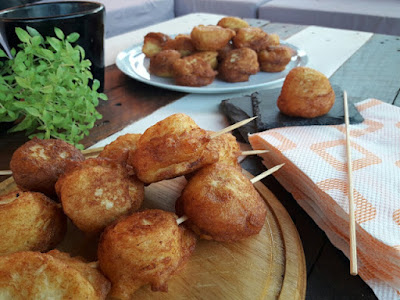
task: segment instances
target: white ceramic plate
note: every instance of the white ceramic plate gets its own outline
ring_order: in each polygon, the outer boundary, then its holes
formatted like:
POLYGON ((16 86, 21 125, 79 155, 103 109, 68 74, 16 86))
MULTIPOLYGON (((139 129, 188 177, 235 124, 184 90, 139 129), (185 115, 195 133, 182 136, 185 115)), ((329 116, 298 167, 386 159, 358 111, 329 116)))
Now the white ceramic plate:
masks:
POLYGON ((165 78, 153 75, 149 73, 149 60, 141 51, 143 45, 135 45, 119 53, 116 59, 116 64, 119 69, 127 75, 137 80, 150 85, 172 90, 190 93, 206 93, 204 94, 221 93, 237 92, 254 89, 273 87, 284 80, 289 71, 295 67, 307 65, 308 57, 304 51, 290 44, 282 42, 282 44, 288 46, 294 50, 294 55, 284 71, 277 73, 258 72, 257 74, 250 76, 249 81, 245 82, 231 83, 225 82, 216 78, 210 85, 199 87, 180 86, 175 84, 173 78, 165 78))

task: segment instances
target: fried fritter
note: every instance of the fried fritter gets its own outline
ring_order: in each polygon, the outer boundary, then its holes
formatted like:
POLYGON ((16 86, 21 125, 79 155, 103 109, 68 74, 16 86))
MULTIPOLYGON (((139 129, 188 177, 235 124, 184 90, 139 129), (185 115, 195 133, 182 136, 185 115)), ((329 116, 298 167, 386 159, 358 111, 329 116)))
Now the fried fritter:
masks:
POLYGON ((180 59, 181 55, 178 51, 174 50, 163 50, 152 57, 150 58, 150 62, 149 69, 150 73, 161 77, 173 77, 173 70, 172 66, 175 61, 179 59, 180 59))
POLYGON ((225 81, 230 82, 241 82, 249 80, 250 75, 256 74, 259 70, 259 65, 257 55, 255 51, 249 48, 242 48, 238 49, 234 49, 227 53, 225 59, 219 64, 218 73, 220 78, 225 81))
POLYGON ((140 206, 144 197, 144 184, 134 177, 129 175, 128 171, 120 164, 111 160, 100 158, 90 158, 83 162, 72 164, 56 183, 56 190, 62 204, 64 211, 76 226, 83 231, 90 234, 95 234, 100 232, 108 225, 118 218, 136 211, 140 206))
POLYGON ((165 34, 158 32, 149 32, 144 38, 144 43, 142 47, 142 51, 145 55, 147 57, 151 57, 158 53, 162 50, 165 43, 170 40, 170 37, 165 34))
POLYGON ((87 279, 92 285, 95 289, 98 299, 105 299, 109 292, 111 288, 111 284, 99 270, 98 267, 98 262, 94 262, 88 263, 83 258, 79 257, 71 257, 70 254, 56 250, 53 250, 46 253, 55 258, 60 260, 70 267, 75 269, 87 279))
POLYGON ((194 249, 196 240, 193 234, 176 224, 176 214, 154 209, 135 213, 128 217, 106 228, 102 235, 99 243, 98 252, 99 265, 104 274, 111 280, 112 284, 111 296, 120 299, 132 299, 135 291, 144 285, 150 284, 153 291, 168 291, 167 279, 182 269, 194 249))
POLYGON ((184 34, 179 34, 173 39, 168 40, 163 46, 163 50, 174 50, 178 51, 181 55, 182 57, 187 56, 195 52, 197 50, 196 49, 191 39, 190 35, 184 34))
POLYGON ((213 163, 218 160, 218 153, 207 148, 210 138, 208 133, 202 129, 188 116, 184 114, 174 114, 160 121, 146 130, 139 140, 136 151, 131 155, 129 155, 128 162, 134 169, 136 174, 140 180, 148 184, 155 182, 180 176, 191 172, 200 168, 205 165, 213 163))
POLYGON ((90 266, 83 266, 84 263, 79 261, 71 263, 63 259, 59 259, 48 254, 37 252, 18 252, 0 257, 0 294, 2 300, 23 300, 46 299, 59 299, 68 300, 75 299, 102 300, 106 298, 110 285, 106 278, 98 271, 84 269, 91 268, 90 266), (80 263, 82 265, 77 268, 80 263), (93 275, 97 276, 94 279, 93 275))
POLYGON ((225 59, 227 54, 232 50, 235 49, 232 43, 231 42, 229 43, 225 46, 222 49, 218 50, 218 60, 219 62, 224 60, 225 59))
POLYGON ((178 215, 185 215, 189 218, 184 224, 191 229, 202 238, 226 242, 230 242, 237 241, 258 233, 262 229, 266 216, 266 205, 249 180, 244 174, 235 167, 224 164, 217 163, 201 169, 190 179, 176 202, 176 211, 178 215))
POLYGON ((209 142, 207 148, 211 150, 219 152, 219 158, 217 163, 220 163, 230 165, 241 170, 240 164, 238 162, 238 158, 240 154, 240 147, 235 137, 230 133, 225 133, 214 138, 209 142))
POLYGON ((225 17, 220 20, 217 24, 217 25, 222 27, 225 28, 229 28, 236 31, 241 28, 246 28, 251 26, 243 19, 237 17, 229 16, 230 17, 225 17))
POLYGON ((121 136, 120 136, 114 141, 104 147, 103 151, 99 153, 98 157, 106 158, 117 161, 125 165, 128 159, 129 151, 133 151, 136 149, 137 143, 141 135, 142 134, 126 134, 121 136))
POLYGON ((80 151, 73 146, 62 140, 52 139, 42 140, 35 137, 18 148, 13 154, 10 163, 10 168, 13 174, 14 180, 20 189, 24 190, 40 192, 45 194, 50 197, 55 197, 55 190, 54 186, 59 176, 64 173, 68 160, 79 161, 83 161, 84 157, 80 151))
POLYGON ((264 72, 280 72, 284 70, 291 60, 292 54, 292 49, 286 46, 280 45, 278 46, 273 46, 269 47, 265 50, 258 52, 258 59, 260 66, 260 70, 264 72))
POLYGON ((216 51, 222 49, 235 35, 235 31, 231 29, 213 25, 200 25, 194 27, 191 32, 191 38, 196 49, 202 51, 216 51))
POLYGON ((247 28, 241 28, 237 31, 236 35, 233 39, 233 45, 237 48, 243 48, 245 47, 250 48, 257 52, 265 49, 271 44, 268 38, 268 34, 260 28, 254 27, 249 27, 247 28))
POLYGON ((189 56, 182 58, 175 61, 172 66, 173 72, 173 76, 176 84, 186 86, 204 86, 212 83, 214 79, 217 74, 217 72, 213 70, 210 64, 201 58, 189 56))
POLYGON ((218 65, 218 61, 217 56, 218 58, 218 52, 216 51, 199 51, 201 52, 197 52, 191 55, 191 57, 200 58, 209 63, 213 70, 217 69, 218 65))
POLYGON ((321 116, 329 112, 333 105, 335 100, 335 94, 331 86, 328 78, 320 72, 307 67, 296 67, 290 71, 286 77, 279 98, 278 96, 277 105, 280 111, 286 115, 307 118, 311 118, 321 116))
POLYGON ((268 43, 268 47, 275 46, 281 45, 280 44, 280 38, 278 34, 277 34, 271 33, 273 34, 267 34, 268 43))
POLYGON ((63 212, 61 205, 56 203, 42 193, 32 192, 14 191, 0 197, 0 255, 21 251, 47 251, 54 248, 63 238, 66 232, 67 219, 63 212))

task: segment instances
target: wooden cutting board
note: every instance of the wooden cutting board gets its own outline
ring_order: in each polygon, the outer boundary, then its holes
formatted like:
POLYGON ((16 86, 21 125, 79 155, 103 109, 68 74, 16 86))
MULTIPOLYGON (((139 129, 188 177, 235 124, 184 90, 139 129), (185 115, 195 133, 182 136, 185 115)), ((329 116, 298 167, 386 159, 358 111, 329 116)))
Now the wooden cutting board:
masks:
MULTIPOLYGON (((195 251, 182 272, 169 280, 169 293, 151 292, 148 286, 141 288, 135 295, 135 299, 241 299, 305 299, 306 277, 305 260, 302 245, 297 230, 287 212, 281 204, 275 197, 261 182, 256 182, 255 187, 268 205, 268 211, 265 224, 261 232, 257 235, 240 242, 228 243, 200 240, 197 244, 195 251)), ((145 208, 158 208, 174 212, 174 203, 186 182, 182 176, 173 180, 159 182, 146 187, 145 194, 145 208)), ((80 255, 90 260, 96 260, 97 240, 86 237, 70 222, 67 235, 58 248, 74 255, 80 255)), ((0 194, 4 194, 16 188, 14 180, 10 178, 0 183, 0 194)), ((249 178, 253 176, 244 171, 249 178)))

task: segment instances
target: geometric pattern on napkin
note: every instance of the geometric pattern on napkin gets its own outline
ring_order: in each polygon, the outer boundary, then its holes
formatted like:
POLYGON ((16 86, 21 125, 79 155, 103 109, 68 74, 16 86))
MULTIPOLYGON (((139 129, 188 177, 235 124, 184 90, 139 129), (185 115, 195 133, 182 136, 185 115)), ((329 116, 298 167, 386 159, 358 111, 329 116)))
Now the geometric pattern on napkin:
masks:
MULTIPOLYGON (((387 299, 399 299, 400 281, 400 108, 374 99, 369 99, 355 105, 365 119, 363 123, 350 125, 356 225, 360 276, 371 286, 378 298, 387 299)), ((254 149, 265 149, 271 151, 262 155, 268 168, 286 161, 285 166, 274 175, 322 229, 325 230, 332 243, 349 256, 347 175, 345 125, 318 126, 297 126, 272 129, 249 136, 249 140, 254 149)))
MULTIPOLYGON (((354 202, 355 206, 355 218, 356 222, 360 224, 374 219, 377 212, 375 207, 366 199, 357 190, 353 189, 354 202)), ((336 192, 345 193, 346 197, 342 197, 341 199, 347 198, 348 196, 347 182, 342 180, 336 179, 328 179, 321 182, 316 183, 321 189, 329 194, 333 190, 332 196, 336 192)), ((347 203, 342 203, 344 204, 340 206, 344 206, 347 214, 348 212, 347 203)), ((400 219, 400 213, 399 216, 400 219)))

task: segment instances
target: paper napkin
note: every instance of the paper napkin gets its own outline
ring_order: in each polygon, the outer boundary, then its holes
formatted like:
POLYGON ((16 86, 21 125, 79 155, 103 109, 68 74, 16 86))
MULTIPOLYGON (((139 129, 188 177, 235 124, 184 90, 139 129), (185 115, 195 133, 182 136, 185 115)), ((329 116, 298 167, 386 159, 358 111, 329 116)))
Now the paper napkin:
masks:
MULTIPOLYGON (((350 125, 353 172, 356 227, 359 273, 365 282, 371 286, 378 298, 385 299, 400 299, 400 108, 374 99, 369 99, 355 105, 365 120, 362 124, 350 125)), ((277 179, 293 196, 303 208, 325 232, 332 243, 349 257, 349 223, 347 185, 346 141, 344 125, 301 126, 278 128, 251 135, 249 141, 254 149, 266 149, 271 151, 262 155, 267 168, 284 162, 287 164, 274 174, 277 179)))

